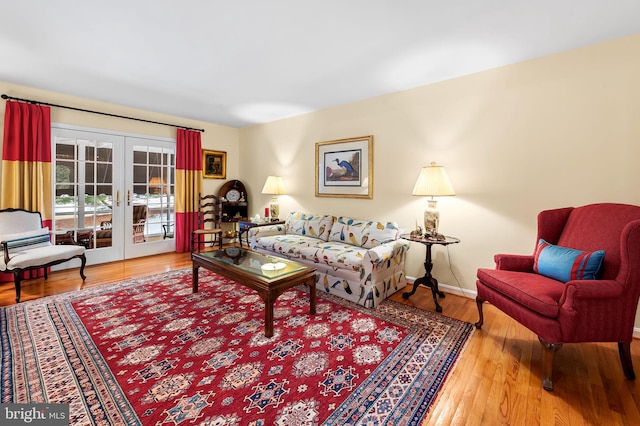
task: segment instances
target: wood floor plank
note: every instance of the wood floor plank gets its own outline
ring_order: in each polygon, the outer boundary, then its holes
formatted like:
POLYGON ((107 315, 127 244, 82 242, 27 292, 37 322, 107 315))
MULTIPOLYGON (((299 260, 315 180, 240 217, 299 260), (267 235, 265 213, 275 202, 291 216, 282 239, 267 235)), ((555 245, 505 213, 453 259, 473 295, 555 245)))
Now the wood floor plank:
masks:
MULTIPOLYGON (((481 330, 476 330, 423 422, 424 425, 492 425, 496 424, 585 425, 595 424, 610 425, 640 425, 640 380, 630 381, 623 376, 616 343, 595 343, 564 345, 557 355, 554 377, 555 392, 545 392, 541 386, 542 347, 534 334, 490 304, 484 303, 485 322, 481 330)), ((191 268, 190 253, 160 255, 86 267, 87 280, 82 284, 78 269, 52 272, 46 281, 42 278, 23 281, 22 301, 31 300, 51 295, 94 287, 182 268, 191 268)), ((472 323, 479 320, 475 300, 457 295, 449 294, 440 300, 444 315, 472 323)), ((430 290, 422 286, 410 299, 402 299, 401 291, 391 296, 392 300, 435 312, 430 290)), ((15 304, 15 290, 12 282, 0 283, 0 306, 15 304)), ((640 342, 634 340, 631 345, 632 359, 637 372, 640 367, 640 342)))

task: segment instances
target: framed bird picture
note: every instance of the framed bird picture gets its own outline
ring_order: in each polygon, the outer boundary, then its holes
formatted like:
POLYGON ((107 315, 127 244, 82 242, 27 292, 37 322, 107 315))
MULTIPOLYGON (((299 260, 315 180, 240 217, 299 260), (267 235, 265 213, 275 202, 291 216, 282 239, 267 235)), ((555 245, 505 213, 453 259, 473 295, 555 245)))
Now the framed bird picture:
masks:
POLYGON ((315 143, 315 180, 316 188, 315 193, 316 197, 368 198, 373 199, 373 135, 360 137, 321 142, 315 143))

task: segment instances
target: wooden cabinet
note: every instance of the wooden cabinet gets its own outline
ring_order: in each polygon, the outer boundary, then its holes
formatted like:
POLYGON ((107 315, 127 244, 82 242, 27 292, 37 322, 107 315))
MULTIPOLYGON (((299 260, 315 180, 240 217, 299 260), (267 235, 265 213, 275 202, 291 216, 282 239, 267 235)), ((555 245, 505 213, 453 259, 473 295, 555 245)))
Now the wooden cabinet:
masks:
POLYGON ((218 192, 221 208, 221 222, 235 222, 248 219, 248 202, 247 193, 244 184, 238 180, 230 180, 223 185, 218 192))

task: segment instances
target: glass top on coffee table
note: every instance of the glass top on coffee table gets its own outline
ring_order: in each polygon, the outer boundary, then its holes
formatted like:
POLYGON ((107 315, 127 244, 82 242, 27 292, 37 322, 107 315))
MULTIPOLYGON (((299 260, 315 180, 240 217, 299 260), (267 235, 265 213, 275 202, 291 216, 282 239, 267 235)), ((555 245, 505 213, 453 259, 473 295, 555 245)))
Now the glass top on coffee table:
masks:
POLYGON ((306 266, 296 262, 274 256, 267 255, 244 249, 237 247, 231 247, 224 249, 215 251, 198 253, 200 256, 235 267, 246 272, 259 276, 268 280, 279 278, 298 271, 304 270, 306 266))

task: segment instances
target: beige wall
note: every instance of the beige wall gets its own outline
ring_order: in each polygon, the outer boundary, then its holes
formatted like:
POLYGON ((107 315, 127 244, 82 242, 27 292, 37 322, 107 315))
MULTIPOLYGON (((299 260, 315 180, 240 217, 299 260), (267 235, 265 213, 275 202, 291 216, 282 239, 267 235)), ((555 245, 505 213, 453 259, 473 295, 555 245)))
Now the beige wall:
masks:
MULTIPOLYGON (((240 175, 240 159, 238 142, 239 130, 229 127, 131 108, 107 103, 8 83, 0 81, 0 94, 5 94, 18 98, 27 99, 120 115, 186 126, 206 130, 202 135, 202 148, 227 151, 227 178, 232 179, 238 179, 240 175)), ((146 135, 175 139, 177 130, 173 127, 117 118, 53 107, 51 111, 51 122, 146 135)), ((215 179, 205 179, 204 184, 205 191, 215 192, 224 181, 215 179)), ((6 102, 3 100, 0 104, 0 127, 4 128, 4 114, 6 102)), ((3 134, 0 133, 0 148, 2 143, 3 134)))
MULTIPOLYGON (((262 212, 270 197, 259 193, 267 174, 282 174, 289 194, 280 198, 281 212, 298 211, 342 215, 375 220, 394 220, 409 230, 421 219, 427 199, 412 196, 411 192, 421 167, 433 161, 445 166, 457 193, 457 197, 442 197, 438 203, 441 214, 441 232, 461 238, 462 243, 446 249, 435 248, 435 276, 446 285, 458 286, 447 263, 468 295, 475 295, 475 276, 477 267, 494 267, 493 256, 497 252, 532 253, 536 234, 536 214, 543 209, 603 202, 640 203, 640 169, 637 165, 640 156, 640 34, 588 47, 405 91, 241 130, 242 175, 253 201, 251 214, 262 212), (314 159, 316 142, 363 135, 374 135, 374 196, 372 201, 314 197, 314 159)), ((412 245, 406 272, 413 277, 423 275, 424 247, 412 245)))

